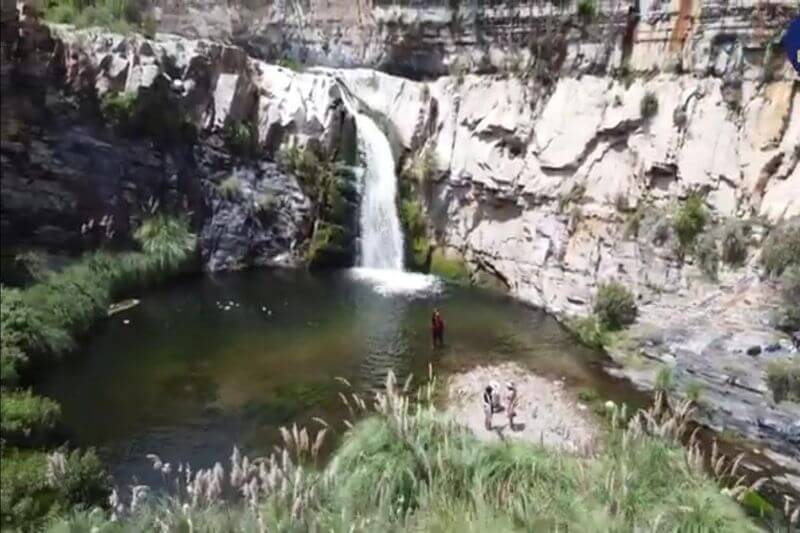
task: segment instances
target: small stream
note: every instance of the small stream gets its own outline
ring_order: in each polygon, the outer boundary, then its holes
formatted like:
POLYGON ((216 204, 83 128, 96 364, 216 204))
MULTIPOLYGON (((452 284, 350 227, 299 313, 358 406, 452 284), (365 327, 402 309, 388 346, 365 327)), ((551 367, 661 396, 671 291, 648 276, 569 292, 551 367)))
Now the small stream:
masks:
POLYGON ((217 461, 226 462, 234 444, 253 455, 268 454, 279 441, 278 427, 295 422, 315 426, 310 418, 318 416, 334 424, 348 415, 337 394, 343 388, 333 377, 344 376, 361 392, 381 387, 390 368, 402 379, 410 373, 425 377, 430 363, 438 377, 479 364, 513 360, 547 377, 564 378, 568 387, 593 387, 601 397, 640 406, 646 397, 600 369, 607 361, 603 353, 581 346, 549 316, 503 295, 468 288, 440 284, 410 293, 381 291, 376 282, 350 271, 314 274, 303 271, 251 271, 213 276, 197 276, 135 295, 142 304, 104 320, 91 334, 82 350, 48 375, 37 390, 61 402, 68 439, 76 445, 97 447, 118 483, 141 482, 159 485, 145 454, 156 453, 168 462, 188 461, 195 467, 208 467, 217 461), (433 306, 440 308, 446 322, 446 346, 435 351, 430 346, 428 323, 433 306))

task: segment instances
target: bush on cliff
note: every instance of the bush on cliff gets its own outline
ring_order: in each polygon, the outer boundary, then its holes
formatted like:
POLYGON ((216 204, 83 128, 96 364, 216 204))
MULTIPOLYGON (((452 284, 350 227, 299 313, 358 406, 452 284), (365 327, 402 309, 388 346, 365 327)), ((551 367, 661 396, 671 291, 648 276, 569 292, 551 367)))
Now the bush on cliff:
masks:
POLYGON ((769 362, 767 369, 767 383, 773 394, 773 399, 777 403, 787 400, 800 402, 800 362, 787 360, 779 360, 769 362))
POLYGON ((640 102, 640 114, 643 119, 647 120, 653 117, 657 114, 659 106, 657 97, 654 92, 647 91, 640 102))
POLYGON ((778 317, 776 326, 780 329, 790 333, 800 331, 800 265, 788 267, 780 278, 781 294, 783 302, 778 312, 778 317))
POLYGON ((37 443, 43 442, 56 425, 60 416, 60 406, 55 402, 47 398, 35 396, 29 391, 22 392, 3 392, 0 404, 0 433, 7 444, 13 444, 26 441, 37 443))
POLYGON ((116 33, 124 34, 133 31, 142 32, 147 38, 152 38, 155 34, 157 23, 153 17, 146 12, 137 1, 130 0, 48 0, 44 8, 44 15, 47 20, 57 23, 72 24, 79 28, 94 27, 101 27, 116 33))
POLYGON ((223 130, 222 135, 225 142, 226 146, 231 153, 240 157, 251 157, 255 155, 257 151, 256 137, 254 128, 246 122, 239 122, 235 123, 229 123, 223 130))
POLYGON ((596 14, 597 9, 594 0, 578 0, 577 7, 577 11, 579 16, 587 20, 591 20, 596 14))
POLYGON ((611 331, 620 329, 634 322, 637 315, 637 308, 633 294, 625 287, 618 282, 600 283, 594 301, 593 311, 601 326, 611 331))
POLYGON ((747 254, 748 239, 746 234, 749 229, 745 224, 738 221, 729 221, 724 227, 722 233, 722 253, 721 258, 727 264, 733 266, 740 266, 744 264, 747 254))
POLYGON ((779 276, 788 268, 793 265, 800 266, 800 221, 796 221, 791 223, 787 223, 771 231, 764 243, 761 256, 761 262, 768 274, 775 276, 779 276))
POLYGON ((718 281, 718 276, 720 259, 720 255, 717 246, 716 240, 712 233, 703 233, 697 240, 695 247, 695 255, 700 269, 709 280, 714 281, 718 281))
POLYGON ((101 505, 107 496, 109 487, 108 479, 96 454, 91 450, 84 452, 76 450, 69 453, 57 451, 49 455, 44 452, 4 447, 0 456, 0 529, 15 531, 40 531, 51 521, 77 507, 101 505))
POLYGON ((679 242, 680 247, 680 251, 684 253, 690 251, 693 244, 696 238, 703 230, 707 221, 707 215, 702 198, 693 194, 688 197, 678 208, 673 217, 672 225, 679 242))

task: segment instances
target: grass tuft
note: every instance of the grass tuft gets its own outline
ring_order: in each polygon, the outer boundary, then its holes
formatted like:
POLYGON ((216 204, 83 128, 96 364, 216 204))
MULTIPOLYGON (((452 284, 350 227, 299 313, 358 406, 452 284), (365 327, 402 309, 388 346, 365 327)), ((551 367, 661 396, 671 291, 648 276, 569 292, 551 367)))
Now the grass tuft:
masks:
POLYGON ((611 331, 618 330, 634 322, 637 315, 637 308, 633 294, 624 286, 617 282, 604 283, 599 285, 594 301, 593 310, 598 322, 602 327, 611 331))

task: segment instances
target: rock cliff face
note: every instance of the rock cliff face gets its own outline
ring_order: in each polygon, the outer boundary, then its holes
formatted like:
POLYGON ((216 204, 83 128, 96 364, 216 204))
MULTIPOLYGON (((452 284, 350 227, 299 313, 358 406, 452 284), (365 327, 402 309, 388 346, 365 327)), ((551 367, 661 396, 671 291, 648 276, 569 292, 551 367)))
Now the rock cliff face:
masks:
POLYGON ((774 286, 760 275, 756 264, 765 223, 778 224, 800 215, 800 80, 775 46, 795 4, 789 1, 764 7, 686 1, 602 7, 592 21, 574 15, 574 5, 559 13, 551 4, 507 2, 480 9, 464 1, 458 10, 428 2, 414 9, 355 2, 252 2, 239 6, 192 1, 155 3, 161 28, 201 39, 162 34, 154 41, 60 27, 49 64, 62 68, 70 94, 104 95, 126 90, 146 102, 149 95, 165 93, 204 140, 183 158, 176 147, 149 151, 92 133, 82 146, 80 132, 59 126, 27 143, 28 156, 3 137, 3 228, 24 216, 23 187, 57 187, 54 198, 68 198, 80 175, 119 174, 115 169, 146 165, 139 175, 128 171, 97 204, 112 205, 128 182, 144 197, 154 188, 170 190, 197 210, 208 268, 228 268, 254 255, 265 263, 293 253, 311 223, 310 200, 292 177, 281 174, 273 164, 282 145, 306 146, 333 155, 352 145, 352 124, 340 100, 344 86, 386 126, 400 166, 423 152, 432 154, 428 180, 420 188, 436 245, 464 258, 472 270, 491 273, 515 296, 564 316, 587 314, 598 282, 615 279, 630 287, 639 298, 640 316, 625 345, 610 350, 637 384, 652 386, 656 368, 671 365, 680 385, 692 379, 703 384, 707 423, 767 443, 797 475, 800 438, 800 405, 772 402, 763 377, 768 361, 797 356, 766 320, 777 299, 774 286), (719 283, 706 281, 692 258, 678 257, 668 223, 679 202, 691 193, 701 195, 715 225, 742 219, 752 221, 744 267, 722 268, 719 283), (228 154, 220 140, 226 127, 244 123, 252 126, 263 161, 244 163, 228 154), (267 192, 284 199, 277 218, 260 218, 246 204, 267 192), (112 163, 93 171, 84 159, 57 160, 51 156, 76 151, 80 153, 114 151, 112 163), (241 165, 241 195, 236 202, 219 196, 217 186, 241 165), (335 68, 310 68, 298 73, 251 56, 275 60, 290 57, 335 68), (400 78, 370 69, 340 69, 362 65, 407 75, 400 78), (17 157, 33 158, 7 179, 17 157), (744 352, 752 345, 771 348, 754 358, 744 352), (239 42, 244 49, 205 38, 239 42))

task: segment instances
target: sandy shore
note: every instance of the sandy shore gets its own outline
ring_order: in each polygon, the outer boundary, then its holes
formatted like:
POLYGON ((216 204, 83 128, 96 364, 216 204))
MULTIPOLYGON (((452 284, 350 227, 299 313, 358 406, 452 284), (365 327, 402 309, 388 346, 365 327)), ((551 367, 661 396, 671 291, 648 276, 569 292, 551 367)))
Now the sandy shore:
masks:
POLYGON ((461 424, 467 427, 479 438, 489 440, 508 439, 512 438, 536 442, 565 451, 581 453, 591 450, 598 434, 597 424, 586 411, 582 411, 574 400, 563 388, 563 383, 542 378, 513 363, 506 363, 495 366, 483 366, 449 377, 447 385, 447 411, 461 424), (501 399, 505 405, 506 397, 505 382, 513 381, 518 391, 519 401, 513 428, 509 427, 505 411, 494 414, 491 431, 485 428, 481 397, 484 387, 494 380, 502 385, 501 399))

